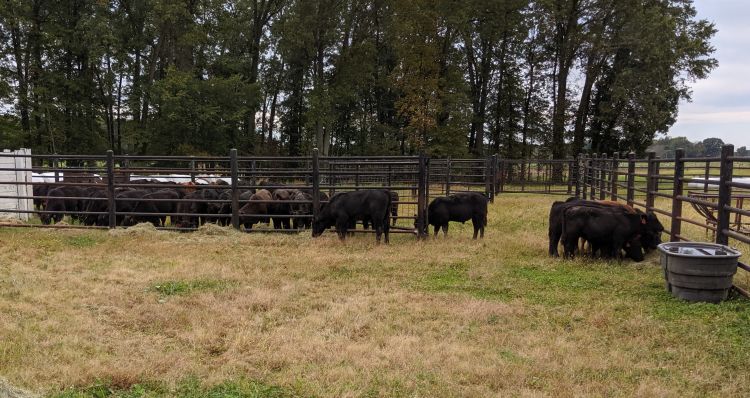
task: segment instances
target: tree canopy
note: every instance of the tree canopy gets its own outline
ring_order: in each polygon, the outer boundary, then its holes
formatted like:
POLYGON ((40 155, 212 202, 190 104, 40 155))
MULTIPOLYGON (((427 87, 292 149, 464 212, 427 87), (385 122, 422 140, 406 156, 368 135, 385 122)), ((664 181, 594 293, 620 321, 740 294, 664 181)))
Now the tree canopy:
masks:
POLYGON ((497 152, 506 157, 549 156, 559 158, 583 152, 644 151, 658 135, 665 134, 676 119, 679 101, 691 98, 690 83, 705 78, 717 64, 710 41, 716 31, 713 24, 698 18, 691 0, 69 0, 6 0, 0 6, 0 147, 30 147, 36 153, 100 153, 107 149, 130 154, 226 154, 231 146, 246 154, 306 154, 315 146, 325 154, 411 154, 423 151, 434 155, 479 156, 497 152))

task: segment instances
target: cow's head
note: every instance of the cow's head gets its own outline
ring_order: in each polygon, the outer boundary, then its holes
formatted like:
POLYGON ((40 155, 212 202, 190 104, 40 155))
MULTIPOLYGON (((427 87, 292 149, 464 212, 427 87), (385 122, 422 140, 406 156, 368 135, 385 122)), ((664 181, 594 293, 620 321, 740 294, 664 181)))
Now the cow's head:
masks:
POLYGON ((626 242, 623 248, 625 251, 627 257, 637 262, 640 262, 644 260, 644 255, 642 243, 642 235, 635 235, 630 241, 626 242))

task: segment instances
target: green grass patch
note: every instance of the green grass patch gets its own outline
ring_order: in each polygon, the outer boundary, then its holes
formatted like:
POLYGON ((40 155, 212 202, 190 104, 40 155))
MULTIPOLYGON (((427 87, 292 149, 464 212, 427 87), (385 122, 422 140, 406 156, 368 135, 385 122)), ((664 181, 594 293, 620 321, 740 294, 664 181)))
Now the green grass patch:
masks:
POLYGON ((149 290, 154 291, 163 296, 180 295, 189 294, 194 292, 209 291, 223 291, 237 284, 233 281, 214 279, 197 279, 199 280, 185 281, 165 281, 152 285, 149 290))
POLYGON ((471 278, 468 274, 468 266, 461 263, 455 263, 446 268, 428 275, 421 281, 420 286, 422 289, 433 292, 441 292, 465 294, 482 299, 490 299, 505 300, 513 297, 511 289, 504 287, 490 286, 491 281, 475 278, 471 278))
POLYGON ((176 387, 170 388, 162 383, 141 383, 126 387, 119 387, 107 381, 99 381, 89 386, 69 389, 49 395, 50 398, 165 398, 169 397, 192 398, 276 398, 293 397, 299 395, 279 387, 252 380, 241 379, 236 381, 227 381, 220 384, 212 385, 203 384, 197 378, 187 378, 179 383, 176 387))
POLYGON ((96 245, 102 242, 101 237, 96 237, 88 235, 78 235, 74 236, 70 236, 65 239, 65 243, 66 245, 80 248, 91 247, 96 245))

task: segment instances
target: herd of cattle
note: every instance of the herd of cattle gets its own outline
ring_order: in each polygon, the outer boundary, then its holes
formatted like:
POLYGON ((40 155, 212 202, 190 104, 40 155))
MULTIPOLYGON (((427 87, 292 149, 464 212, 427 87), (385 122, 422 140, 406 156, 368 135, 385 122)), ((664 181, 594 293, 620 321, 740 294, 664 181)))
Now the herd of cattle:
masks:
POLYGON ((665 229, 653 212, 646 213, 625 204, 609 201, 596 201, 584 200, 573 197, 564 202, 554 202, 551 208, 549 218, 549 255, 559 257, 558 244, 562 242, 565 257, 573 257, 584 250, 579 249, 579 242, 584 241, 589 243, 590 255, 608 258, 620 258, 623 251, 627 257, 635 261, 643 261, 645 252, 655 249, 661 242, 661 234, 665 229))
MULTIPOLYGON (((395 190, 371 189, 336 193, 331 197, 319 191, 321 207, 317 217, 313 219, 313 195, 310 189, 285 188, 267 182, 259 184, 259 189, 241 189, 239 193, 239 220, 247 231, 258 223, 272 223, 275 229, 289 229, 312 228, 313 236, 319 236, 325 229, 335 226, 340 238, 344 239, 359 221, 367 229, 372 227, 379 242, 383 233, 387 243, 391 222, 395 225, 398 218, 399 196, 395 190)), ((158 227, 170 226, 182 229, 194 229, 205 223, 230 224, 232 191, 229 186, 225 188, 209 188, 191 185, 143 180, 130 182, 131 187, 117 187, 115 193, 116 225, 131 226, 144 221, 158 227)), ((109 226, 109 202, 106 187, 97 185, 85 187, 72 185, 38 184, 34 186, 35 205, 40 211, 39 216, 43 224, 59 223, 67 214, 73 220, 87 226, 109 226)), ((471 220, 474 226, 474 239, 479 232, 483 237, 487 219, 487 198, 483 194, 468 192, 434 199, 428 207, 428 218, 436 233, 441 228, 446 235, 449 221, 463 222, 471 220)), ((215 184, 225 185, 224 181, 218 180, 215 184)))
MULTIPOLYGON (((397 192, 383 189, 369 189, 338 193, 329 198, 325 193, 319 192, 320 210, 314 219, 312 190, 287 188, 261 183, 268 188, 240 190, 239 222, 248 230, 258 223, 272 223, 275 229, 312 229, 312 236, 319 236, 328 228, 335 227, 339 237, 343 240, 360 221, 366 229, 372 227, 379 243, 383 234, 387 244, 391 222, 394 226, 398 217, 399 196, 397 192)), ((553 202, 549 217, 549 255, 559 256, 558 245, 562 243, 564 256, 571 257, 584 253, 578 242, 588 242, 588 255, 619 259, 623 254, 634 261, 643 261, 645 252, 655 249, 661 242, 661 235, 664 229, 655 214, 643 212, 625 204, 607 201, 593 201, 571 198, 564 202, 553 202)), ((209 222, 225 225, 230 224, 232 192, 230 188, 209 188, 183 185, 175 183, 173 187, 150 188, 154 181, 141 180, 131 182, 142 187, 116 188, 116 225, 131 226, 145 221, 156 226, 166 226, 168 215, 174 228, 192 229, 209 222)), ((47 198, 35 200, 35 206, 50 213, 40 213, 40 218, 44 224, 60 222, 65 214, 85 225, 109 226, 109 203, 106 189, 100 186, 84 187, 69 185, 38 184, 34 186, 34 195, 47 198)), ((428 234, 428 225, 433 225, 435 237, 441 229, 447 236, 449 221, 461 222, 472 221, 475 240, 479 234, 483 238, 487 220, 487 196, 474 192, 461 192, 445 197, 435 198, 429 203, 423 233, 428 234)))

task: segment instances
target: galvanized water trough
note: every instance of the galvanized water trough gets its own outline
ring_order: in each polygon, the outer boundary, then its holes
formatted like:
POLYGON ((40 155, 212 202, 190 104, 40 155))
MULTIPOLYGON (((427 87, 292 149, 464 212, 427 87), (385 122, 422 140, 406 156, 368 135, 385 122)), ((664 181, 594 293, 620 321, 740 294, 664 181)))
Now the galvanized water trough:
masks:
POLYGON ((661 263, 664 273, 667 290, 671 292, 673 296, 689 301, 695 302, 699 301, 717 303, 725 300, 732 285, 732 280, 737 268, 737 263, 741 253, 735 249, 723 245, 708 243, 684 242, 672 242, 659 245, 659 250, 661 254, 661 263))

